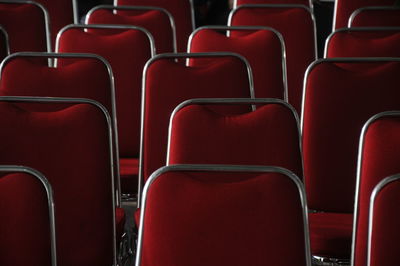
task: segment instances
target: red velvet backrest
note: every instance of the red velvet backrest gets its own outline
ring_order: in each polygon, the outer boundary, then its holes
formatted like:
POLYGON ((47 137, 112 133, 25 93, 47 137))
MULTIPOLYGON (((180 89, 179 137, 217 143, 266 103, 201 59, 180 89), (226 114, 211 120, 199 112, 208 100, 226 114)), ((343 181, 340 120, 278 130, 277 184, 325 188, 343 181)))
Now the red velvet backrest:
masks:
POLYGON ((154 39, 157 53, 161 53, 174 52, 174 34, 168 14, 157 9, 149 10, 116 10, 116 14, 112 9, 98 9, 93 12, 90 15, 87 19, 87 24, 113 24, 126 25, 139 26, 144 28, 150 32, 154 39))
POLYGON ((399 248, 398 241, 400 237, 400 232, 399 227, 400 221, 398 213, 398 209, 400 202, 400 186, 397 174, 396 179, 385 185, 378 193, 375 198, 373 205, 373 219, 371 231, 371 240, 369 249, 370 261, 369 266, 394 266, 399 265, 399 260, 398 256, 399 252, 399 248))
MULTIPOLYGON (((280 32, 283 36, 286 48, 288 84, 288 91, 289 103, 293 105, 299 114, 301 110, 302 94, 302 89, 304 74, 309 64, 316 59, 315 34, 314 23, 312 15, 309 9, 301 6, 285 7, 273 7, 272 5, 267 7, 260 7, 242 6, 235 10, 232 16, 231 22, 231 26, 266 26, 271 27, 280 32), (293 30, 293 25, 296 25, 296 30, 293 30)), ((239 32, 232 32, 232 36, 239 34, 244 34, 239 32)))
POLYGON ((186 52, 188 38, 194 27, 193 23, 192 10, 192 0, 114 0, 115 5, 120 6, 120 5, 147 6, 151 6, 160 7, 166 9, 172 16, 175 22, 176 27, 177 41, 177 47, 179 52, 186 52))
POLYGON ((86 98, 95 100, 104 105, 111 114, 111 88, 109 72, 105 64, 100 60, 96 58, 83 57, 79 58, 62 58, 58 59, 58 68, 49 68, 47 62, 45 53, 42 57, 16 56, 11 58, 3 65, 0 82, 0 96, 26 96, 59 97, 86 98))
MULTIPOLYGON (((142 134, 143 140, 142 145, 142 167, 144 180, 148 179, 151 173, 166 163, 168 132, 169 119, 172 112, 177 105, 186 100, 194 98, 250 98, 250 92, 248 74, 246 66, 239 58, 231 56, 215 57, 213 62, 206 65, 194 67, 188 67, 176 62, 170 58, 156 58, 148 67, 145 76, 145 80, 146 84, 145 89, 143 128, 142 134)), ((248 111, 248 106, 243 108, 248 111)), ((229 110, 233 111, 231 107, 229 110)))
MULTIPOLYGON (((53 188, 56 207, 56 222, 58 265, 79 265, 83 263, 87 265, 113 265, 113 210, 112 185, 109 144, 109 128, 104 113, 98 108, 90 104, 73 104, 57 111, 37 112, 29 110, 31 103, 17 104, 5 102, 0 102, 0 108, 2 129, 0 133, 0 163, 24 165, 34 168, 41 172, 46 176, 53 188)), ((61 105, 57 103, 43 103, 49 105, 61 105)))
POLYGON ((301 4, 306 6, 311 7, 312 3, 308 0, 236 0, 236 6, 239 6, 245 4, 301 4))
POLYGON ((244 36, 228 37, 224 34, 219 33, 216 29, 201 29, 193 35, 190 47, 188 52, 215 52, 228 51, 240 54, 248 60, 252 70, 254 81, 255 93, 255 97, 260 98, 275 98, 284 99, 284 90, 285 92, 284 77, 283 67, 284 46, 277 34, 270 30, 243 30, 248 34, 244 36))
POLYGON ((392 9, 364 9, 355 15, 351 23, 351 27, 400 27, 400 8, 392 9))
POLYGON ((334 33, 327 44, 326 51, 326 58, 339 57, 400 57, 400 27, 396 30, 376 30, 372 29, 367 31, 363 30, 341 30, 334 33))
POLYGON ((303 178, 300 145, 300 138, 298 122, 292 110, 282 103, 269 103, 259 107, 256 111, 237 115, 222 115, 209 108, 213 105, 188 105, 176 112, 171 121, 171 133, 169 141, 169 164, 225 164, 248 165, 274 165, 288 169, 295 173, 298 177, 303 178))
POLYGON ((127 30, 115 29, 112 35, 109 34, 111 29, 89 29, 86 33, 83 28, 70 28, 63 32, 59 39, 59 47, 58 52, 82 52, 99 54, 109 62, 112 68, 115 80, 116 100, 118 128, 118 134, 120 157, 127 157, 136 156, 139 154, 140 130, 140 122, 141 90, 143 70, 145 63, 151 58, 152 54, 150 41, 145 33, 138 29, 129 29, 127 30))
MULTIPOLYGON (((400 154, 400 141, 398 137, 400 133, 400 118, 397 114, 397 117, 382 117, 371 122, 366 129, 363 138, 361 149, 360 176, 358 182, 357 192, 356 224, 355 247, 355 266, 366 265, 367 253, 368 229, 368 218, 371 194, 376 185, 385 178, 400 172, 400 167, 398 163, 398 159, 400 154)), ((392 217, 396 216, 394 211, 392 217)))
POLYGON ((51 266, 50 241, 50 235, 49 212, 46 192, 42 184, 34 177, 28 174, 20 173, 2 173, 0 176, 0 236, 0 264, 4 266, 23 266, 27 265, 38 266, 51 266))
POLYGON ((346 0, 337 0, 335 3, 334 26, 333 28, 336 29, 347 27, 349 18, 354 11, 360 8, 370 6, 393 6, 396 1, 397 0, 350 0, 352 1, 346 0))
POLYGON ((140 253, 141 261, 138 265, 145 266, 161 265, 170 266, 231 265, 235 266, 244 265, 306 265, 302 207, 298 187, 286 175, 278 173, 258 173, 204 172, 176 171, 172 170, 161 174, 150 186, 146 196, 146 203, 144 207, 142 248, 140 253))
POLYGON ((46 24, 44 10, 35 4, 27 3, 0 3, 0 24, 7 32, 9 37, 10 51, 11 53, 23 51, 32 51, 43 52, 47 51, 46 37, 46 24))
POLYGON ((344 59, 327 59, 318 62, 312 66, 310 72, 306 77, 305 100, 302 121, 302 138, 304 162, 304 173, 308 196, 308 202, 311 209, 337 212, 352 213, 354 209, 354 198, 358 145, 362 125, 373 115, 382 111, 400 109, 400 92, 398 86, 400 79, 400 62, 371 61, 367 59, 362 62, 349 62, 344 59))

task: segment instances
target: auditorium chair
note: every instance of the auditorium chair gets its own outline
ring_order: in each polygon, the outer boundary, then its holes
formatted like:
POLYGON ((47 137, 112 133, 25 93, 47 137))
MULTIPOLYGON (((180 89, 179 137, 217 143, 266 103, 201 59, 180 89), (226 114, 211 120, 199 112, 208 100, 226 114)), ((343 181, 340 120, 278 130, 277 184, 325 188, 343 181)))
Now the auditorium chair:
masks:
POLYGON ((122 187, 122 191, 126 198, 131 198, 137 195, 138 166, 140 147, 140 126, 141 92, 143 69, 147 61, 155 54, 153 38, 146 29, 140 27, 123 25, 70 25, 61 30, 57 40, 56 51, 63 53, 79 53, 81 52, 98 54, 107 60, 110 64, 113 71, 115 80, 116 106, 116 111, 118 131, 118 146, 120 161, 120 168, 122 187))
MULTIPOLYGON (((164 54, 159 55, 148 61, 145 67, 143 85, 141 138, 139 181, 139 196, 144 183, 153 171, 166 164, 169 119, 172 112, 177 105, 186 100, 194 98, 253 98, 253 92, 251 71, 247 61, 238 55, 226 52, 219 53, 164 54), (185 59, 190 58, 188 65, 184 65, 175 59, 185 59), (210 58, 215 59, 210 62, 210 58), (206 59, 205 63, 202 59, 206 59)), ((239 111, 237 107, 220 108, 219 112, 240 112, 249 110, 247 106, 242 106, 239 111)))
POLYGON ((306 6, 312 9, 313 8, 313 4, 312 0, 233 0, 233 8, 235 8, 241 5, 248 4, 297 4, 306 6))
MULTIPOLYGON (((228 26, 265 26, 273 28, 282 34, 286 48, 287 73, 288 85, 288 95, 289 103, 294 106, 299 115, 301 110, 302 93, 304 74, 308 65, 314 61, 317 57, 315 24, 314 17, 310 9, 302 5, 242 5, 231 11, 228 22, 228 26)), ((231 36, 234 37, 244 34, 241 32, 232 32, 231 36)))
POLYGON ((270 166, 175 165, 161 168, 152 174, 145 186, 141 215, 136 266, 162 265, 167 266, 213 266, 228 265, 237 266, 242 265, 263 266, 267 265, 298 266, 311 266, 308 231, 306 198, 302 183, 296 175, 285 169, 270 166))
POLYGON ((364 28, 343 28, 335 31, 327 38, 325 48, 325 58, 344 57, 400 57, 400 27, 395 28, 393 27, 384 27, 374 28, 366 27, 364 28))
POLYGON ((376 113, 400 108, 400 94, 398 87, 400 80, 400 60, 396 58, 331 58, 319 60, 310 65, 305 77, 303 112, 301 122, 305 185, 307 189, 308 203, 311 210, 310 217, 310 227, 312 254, 321 261, 330 262, 348 262, 350 257, 353 214, 354 208, 354 195, 356 184, 356 173, 358 142, 362 127, 367 120, 376 113))
POLYGON ((117 265, 116 252, 116 218, 112 143, 112 132, 111 119, 105 107, 94 101, 88 99, 24 97, 0 96, 1 126, 0 163, 24 165, 38 170, 46 176, 53 189, 56 208, 57 257, 59 266, 85 265, 102 266, 117 265))
POLYGON ((400 27, 400 19, 399 21, 400 13, 400 7, 388 6, 377 6, 375 7, 371 6, 363 7, 356 10, 352 13, 349 19, 348 27, 400 27))
POLYGON ((88 24, 113 24, 137 26, 141 27, 149 31, 149 33, 153 36, 156 52, 161 53, 176 52, 176 34, 175 23, 171 15, 167 10, 158 7, 136 6, 117 6, 101 5, 90 10, 86 16, 85 23, 88 24))
POLYGON ((47 179, 39 172, 33 169, 27 167, 10 165, 0 165, 0 211, 1 215, 0 224, 0 264, 3 266, 23 266, 27 265, 36 266, 57 266, 56 249, 55 218, 54 209, 53 190, 47 179))
POLYGON ((219 52, 226 51, 238 53, 245 57, 249 62, 251 66, 254 80, 255 98, 275 98, 287 100, 286 54, 285 50, 285 46, 282 35, 274 29, 266 27, 254 27, 240 26, 236 27, 218 26, 206 26, 198 29, 191 34, 188 45, 188 53, 195 52, 219 52), (237 31, 246 32, 245 36, 230 37, 231 34, 237 31))
POLYGON ((47 11, 41 4, 30 1, 6 1, 2 0, 0 3, 0 24, 8 34, 10 52, 12 53, 24 51, 45 52, 50 52, 52 48, 50 37, 50 30, 49 19, 47 11))
MULTIPOLYGON (((356 266, 367 265, 368 241, 370 234, 368 229, 371 225, 369 219, 370 199, 379 183, 389 176, 395 175, 400 172, 400 167, 398 163, 398 159, 400 154, 400 142, 398 137, 400 132, 400 111, 387 111, 374 116, 365 124, 361 135, 359 147, 357 179, 355 203, 353 240, 352 265, 356 266)), ((374 265, 388 266, 397 264, 393 262, 386 264, 385 261, 389 262, 394 259, 393 253, 386 259, 382 260, 387 249, 387 256, 396 249, 396 247, 382 246, 379 242, 394 236, 388 234, 396 234, 396 231, 390 232, 393 227, 389 225, 398 219, 396 217, 396 212, 389 212, 393 209, 384 209, 391 207, 394 203, 387 202, 385 207, 381 201, 379 204, 379 215, 373 218, 379 220, 379 225, 374 225, 375 230, 379 231, 376 241, 377 249, 374 253, 376 254, 377 258, 374 265), (386 221, 388 212, 392 221, 386 221), (377 227, 385 226, 383 230, 377 227)), ((382 196, 381 199, 384 200, 386 196, 382 196)))
POLYGON ((400 175, 396 174, 381 181, 375 188, 371 199, 370 216, 368 251, 368 266, 394 266, 399 265, 399 260, 398 255, 399 251, 398 240, 400 236, 399 228, 398 226, 400 222, 398 214, 398 207, 400 203, 399 194, 400 196, 400 187, 399 185, 400 175))
POLYGON ((183 102, 175 109, 171 117, 168 146, 167 165, 180 164, 223 164, 246 165, 273 165, 288 169, 294 173, 301 179, 303 178, 302 161, 300 142, 299 120, 296 112, 291 106, 282 100, 274 99, 194 99, 183 102), (212 108, 226 106, 246 106, 257 105, 257 109, 253 111, 249 107, 249 112, 237 115, 228 115, 215 112, 212 108))
POLYGON ((162 8, 168 11, 172 16, 175 22, 176 30, 177 48, 178 52, 185 52, 189 36, 191 32, 195 29, 194 12, 193 0, 114 0, 114 6, 149 6, 162 8))

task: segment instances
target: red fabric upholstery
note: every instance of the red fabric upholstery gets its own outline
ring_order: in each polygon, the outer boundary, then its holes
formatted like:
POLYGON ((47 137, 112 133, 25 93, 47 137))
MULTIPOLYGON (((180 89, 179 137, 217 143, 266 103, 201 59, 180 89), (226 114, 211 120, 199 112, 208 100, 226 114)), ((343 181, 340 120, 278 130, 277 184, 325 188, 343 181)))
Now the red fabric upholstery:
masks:
POLYGON ((334 29, 337 29, 347 27, 348 23, 348 21, 352 13, 357 9, 362 7, 373 6, 393 6, 396 1, 397 0, 354 0, 350 1, 346 0, 338 0, 335 7, 334 29))
MULTIPOLYGON (((30 111, 31 103, 17 104, 1 102, 0 107, 2 129, 0 133, 0 163, 25 165, 37 169, 45 175, 53 187, 56 207, 56 217, 58 265, 105 265, 112 265, 113 252, 112 195, 112 190, 109 146, 108 126, 103 113, 97 108, 88 104, 75 104, 57 111, 38 112, 30 111)), ((59 108, 59 104, 46 104, 53 105, 54 109, 59 108)))
POLYGON ((377 30, 363 31, 351 30, 337 32, 333 35, 328 44, 327 51, 327 58, 334 57, 400 57, 400 52, 398 48, 400 45, 400 30, 384 30, 386 31, 377 30))
POLYGON ((182 109, 174 116, 171 129, 169 164, 216 164, 251 165, 270 165, 279 166, 290 170, 295 173, 298 177, 302 178, 302 166, 298 125, 292 111, 282 104, 271 103, 258 108, 255 112, 232 116, 221 115, 203 105, 190 105, 182 109))
POLYGON ((352 236, 353 218, 353 214, 335 213, 310 213, 309 216, 310 232, 311 246, 312 254, 318 255, 324 257, 332 257, 340 259, 348 259, 350 256, 352 236))
POLYGON ((38 266, 51 266, 50 241, 50 230, 48 210, 47 196, 43 186, 36 178, 27 174, 17 173, 12 174, 2 174, 0 177, 0 211, 1 215, 0 224, 0 264, 4 266, 23 266, 27 265, 38 266))
POLYGON ((400 237, 399 227, 400 219, 399 221, 398 209, 400 201, 399 197, 400 193, 399 181, 397 180, 387 185, 383 188, 375 199, 372 232, 371 248, 369 251, 371 255, 371 262, 370 266, 394 266, 399 265, 399 260, 398 256, 399 252, 399 248, 398 241, 400 237))
POLYGON ((254 78, 255 96, 259 98, 275 98, 284 99, 284 87, 282 61, 283 56, 282 51, 282 46, 279 37, 273 32, 268 30, 250 31, 244 31, 249 34, 245 36, 239 36, 231 38, 212 29, 205 29, 199 31, 193 36, 190 49, 190 52, 215 52, 228 51, 240 54, 248 60, 251 66, 254 78))
POLYGON ((137 193, 138 183, 139 161, 139 159, 135 158, 120 158, 119 162, 120 164, 120 171, 121 185, 124 189, 124 193, 127 193, 132 194, 137 193))
POLYGON ((111 10, 107 9, 98 9, 89 16, 88 24, 108 24, 131 25, 139 26, 148 30, 154 38, 156 50, 157 53, 162 53, 173 52, 173 42, 174 42, 172 29, 168 15, 162 11, 156 10, 122 10, 115 13, 111 10))
MULTIPOLYGON (((366 265, 366 261, 368 234, 368 216, 371 194, 373 189, 382 179, 400 172, 400 167, 398 163, 400 143, 399 137, 400 129, 400 117, 395 117, 389 118, 387 117, 376 120, 369 126, 365 136, 362 152, 363 159, 361 165, 361 173, 359 187, 359 197, 356 199, 358 203, 358 207, 356 211, 357 216, 357 227, 355 243, 355 266, 366 265)), ((394 211, 391 217, 395 219, 394 211)))
POLYGON ((23 51, 47 51, 46 39, 45 16, 42 9, 33 4, 9 3, 0 3, 0 24, 8 32, 10 47, 10 52, 13 53, 23 51))
POLYGON ((400 27, 400 19, 399 21, 400 13, 400 9, 373 10, 367 9, 369 10, 364 10, 357 14, 354 18, 352 22, 351 27, 400 27))
POLYGON ((117 0, 117 6, 122 5, 145 6, 154 6, 163 8, 167 10, 171 14, 174 19, 176 27, 177 41, 178 52, 186 52, 187 46, 188 38, 190 34, 193 30, 194 25, 192 25, 192 8, 191 4, 189 0, 117 0))
POLYGON ((157 178, 151 186, 147 196, 147 202, 144 217, 144 223, 143 246, 141 256, 143 266, 158 265, 172 266, 191 265, 195 266, 206 265, 212 266, 227 265, 306 265, 305 260, 303 219, 298 189, 291 180, 281 174, 272 173, 266 174, 216 173, 168 172, 157 178))
MULTIPOLYGON (((242 61, 235 57, 214 57, 213 63, 195 67, 187 67, 168 58, 155 60, 147 69, 146 77, 145 98, 145 110, 143 136, 143 175, 145 181, 151 174, 151 173, 166 163, 166 157, 169 119, 172 112, 177 105, 186 100, 193 98, 250 98, 250 92, 248 76, 246 67, 242 61)), ((238 111, 237 108, 230 108, 229 111, 238 111)), ((223 111, 228 112, 225 107, 223 111)))
MULTIPOLYGON (((300 7, 288 7, 284 8, 270 7, 242 7, 237 10, 232 17, 231 26, 251 25, 254 26, 268 26, 273 28, 280 32, 283 36, 286 48, 287 61, 288 89, 289 102, 293 105, 299 114, 301 113, 302 92, 303 84, 304 74, 309 64, 315 60, 316 55, 314 23, 311 14, 308 9, 300 7), (293 30, 293 25, 296 25, 296 30, 293 30)), ((232 32, 232 36, 237 36, 237 34, 244 34, 239 32, 232 32)))
POLYGON ((310 6, 310 1, 308 0, 237 0, 237 6, 245 4, 301 4, 306 6, 310 6))

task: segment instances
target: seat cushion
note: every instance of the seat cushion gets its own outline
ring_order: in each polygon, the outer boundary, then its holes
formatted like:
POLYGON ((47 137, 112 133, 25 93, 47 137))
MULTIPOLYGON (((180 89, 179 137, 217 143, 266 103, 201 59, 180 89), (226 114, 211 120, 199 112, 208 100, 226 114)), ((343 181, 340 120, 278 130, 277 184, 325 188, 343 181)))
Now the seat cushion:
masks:
POLYGON ((138 158, 120 158, 119 162, 120 164, 121 189, 123 194, 137 194, 138 182, 139 160, 138 158))
POLYGON ((349 259, 351 252, 352 231, 353 223, 353 215, 345 213, 310 213, 309 216, 310 232, 311 250, 313 255, 332 258, 345 259, 349 259))

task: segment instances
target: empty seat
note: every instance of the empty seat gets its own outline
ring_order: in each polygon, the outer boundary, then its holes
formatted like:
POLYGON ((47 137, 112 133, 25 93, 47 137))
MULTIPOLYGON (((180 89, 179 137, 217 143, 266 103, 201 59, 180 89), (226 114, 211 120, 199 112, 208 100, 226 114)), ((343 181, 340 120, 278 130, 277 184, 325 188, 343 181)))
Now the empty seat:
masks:
POLYGON ((400 202, 399 194, 400 196, 400 177, 398 173, 381 181, 374 190, 371 198, 370 215, 368 255, 368 266, 395 266, 399 264, 398 254, 399 252, 398 240, 400 236, 399 227, 398 207, 400 202))
POLYGON ((47 177, 54 190, 54 200, 57 206, 56 215, 57 251, 58 265, 79 265, 83 263, 87 265, 116 265, 115 201, 112 151, 111 120, 105 108, 91 100, 80 99, 20 97, 12 97, 0 96, 1 126, 0 163, 24 165, 37 169, 47 177))
POLYGON ((400 27, 396 28, 385 28, 346 28, 340 29, 332 33, 327 39, 325 49, 325 58, 342 57, 400 57, 400 52, 398 48, 400 45, 400 27))
POLYGON ((114 5, 117 6, 123 5, 144 6, 151 6, 163 8, 169 12, 172 16, 175 22, 176 28, 177 44, 177 48, 179 52, 185 52, 186 50, 189 35, 193 31, 195 26, 194 17, 194 9, 192 0, 114 0, 114 5))
POLYGON ((303 175, 298 115, 291 106, 280 100, 268 99, 194 99, 180 104, 174 111, 171 119, 167 161, 168 165, 177 164, 225 164, 248 165, 273 165, 288 169, 302 179, 303 175), (240 105, 249 106, 257 103, 257 109, 243 114, 235 115, 228 115, 215 112, 215 106, 240 105))
POLYGON ((211 266, 230 265, 234 266, 245 265, 261 266, 268 265, 288 265, 311 266, 307 222, 307 210, 304 189, 299 179, 291 172, 281 168, 271 167, 190 165, 164 167, 155 172, 148 181, 144 190, 136 265, 194 266, 207 265, 211 266))
POLYGON ((287 100, 286 56, 285 47, 282 35, 278 32, 271 28, 263 27, 237 27, 215 26, 207 26, 198 29, 192 33, 189 39, 188 52, 217 52, 228 51, 240 54, 248 60, 252 69, 255 91, 255 97, 260 98, 275 98, 287 100), (231 33, 236 31, 246 32, 246 36, 240 36, 230 37, 231 33))
POLYGON ((29 1, 0 1, 0 25, 4 28, 8 35, 9 40, 10 52, 12 53, 24 51, 47 52, 51 52, 50 30, 48 14, 45 8, 41 5, 35 2, 29 1))
POLYGON ((38 266, 56 266, 56 244, 55 225, 54 204, 52 188, 47 179, 39 172, 30 168, 20 166, 4 165, 0 165, 0 211, 1 215, 0 224, 0 232, 1 236, 0 245, 0 264, 4 266, 23 266, 27 265, 38 266))
POLYGON ((375 7, 370 6, 366 7, 363 7, 356 10, 352 13, 349 19, 348 27, 400 27, 400 19, 399 21, 400 13, 400 8, 392 6, 377 6, 375 7))
POLYGON ((140 143, 140 122, 141 100, 141 92, 143 69, 146 63, 154 54, 154 42, 152 37, 147 30, 140 27, 121 25, 71 25, 66 27, 60 32, 56 47, 56 52, 69 53, 94 53, 99 55, 108 60, 112 68, 115 80, 116 102, 116 114, 117 118, 120 165, 122 176, 121 176, 123 192, 127 194, 137 194, 138 167, 140 143))
POLYGON ((302 143, 304 159, 304 173, 310 209, 315 210, 310 216, 311 243, 313 255, 341 259, 350 257, 351 243, 352 221, 354 206, 354 194, 356 183, 357 152, 360 133, 363 125, 371 116, 379 112, 400 108, 398 84, 400 80, 400 61, 396 58, 333 58, 320 60, 311 65, 306 75, 302 122, 302 143))
MULTIPOLYGON (((360 142, 356 193, 355 206, 354 231, 353 240, 354 244, 353 253, 353 265, 358 266, 363 265, 367 265, 367 247, 369 235, 369 217, 370 201, 374 188, 383 180, 387 177, 394 175, 400 172, 400 167, 398 163, 400 143, 398 136, 400 129, 400 112, 396 111, 390 111, 375 115, 366 123, 363 129, 360 142)), ((380 246, 379 241, 389 238, 391 234, 396 234, 396 231, 391 232, 388 226, 393 222, 385 221, 388 216, 384 217, 379 215, 373 218, 381 221, 379 226, 384 226, 381 223, 386 223, 385 229, 378 229, 377 225, 374 225, 375 230, 380 231, 379 235, 376 237, 377 245, 376 255, 381 258, 377 258, 374 265, 397 265, 393 261, 388 264, 383 262, 393 260, 393 253, 390 258, 382 260, 384 252, 392 252, 397 248, 386 246, 387 247, 380 246)), ((380 213, 389 213, 389 210, 384 210, 385 206, 380 204, 380 213)), ((390 219, 396 219, 396 212, 392 212, 390 219)), ((387 202, 387 207, 393 206, 394 202, 392 203, 387 202)))
MULTIPOLYGON (((289 103, 294 106, 300 116, 302 97, 302 93, 304 74, 309 64, 317 58, 316 51, 316 38, 314 18, 310 9, 302 5, 242 5, 231 11, 228 23, 229 26, 265 26, 273 28, 282 34, 286 48, 287 71, 288 87, 288 95, 289 103), (293 25, 296 25, 296 30, 293 30, 293 25)), ((231 37, 244 34, 240 32, 232 32, 231 37)))
POLYGON ((170 13, 165 9, 157 7, 135 6, 112 6, 102 5, 94 8, 88 12, 85 20, 86 24, 113 24, 137 26, 141 27, 149 31, 149 33, 153 36, 156 52, 159 53, 176 52, 176 34, 175 23, 170 13))
POLYGON ((246 4, 299 4, 304 5, 308 7, 312 8, 313 6, 312 0, 233 0, 233 7, 235 8, 241 5, 246 4))

